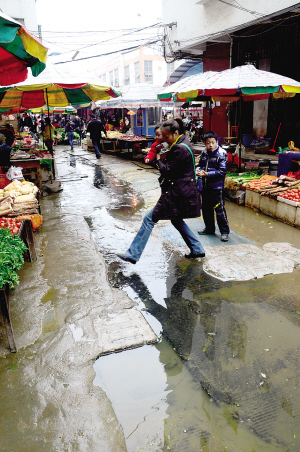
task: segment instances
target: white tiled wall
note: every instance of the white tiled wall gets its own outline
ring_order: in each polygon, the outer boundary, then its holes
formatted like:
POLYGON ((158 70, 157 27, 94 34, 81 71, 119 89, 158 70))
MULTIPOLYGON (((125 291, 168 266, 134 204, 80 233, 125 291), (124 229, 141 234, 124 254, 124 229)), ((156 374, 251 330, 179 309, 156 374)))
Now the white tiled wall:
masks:
POLYGON ((0 5, 1 10, 8 15, 16 19, 23 19, 25 25, 28 30, 36 32, 38 31, 38 27, 36 9, 36 0, 1 0, 0 5))

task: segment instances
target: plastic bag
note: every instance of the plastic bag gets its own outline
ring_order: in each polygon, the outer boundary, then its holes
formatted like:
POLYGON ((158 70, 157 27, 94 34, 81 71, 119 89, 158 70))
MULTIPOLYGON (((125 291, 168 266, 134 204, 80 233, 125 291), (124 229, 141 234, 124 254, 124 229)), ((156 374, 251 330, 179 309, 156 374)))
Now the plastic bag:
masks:
POLYGON ((13 181, 14 180, 23 180, 22 168, 20 167, 11 166, 6 174, 6 178, 13 181))

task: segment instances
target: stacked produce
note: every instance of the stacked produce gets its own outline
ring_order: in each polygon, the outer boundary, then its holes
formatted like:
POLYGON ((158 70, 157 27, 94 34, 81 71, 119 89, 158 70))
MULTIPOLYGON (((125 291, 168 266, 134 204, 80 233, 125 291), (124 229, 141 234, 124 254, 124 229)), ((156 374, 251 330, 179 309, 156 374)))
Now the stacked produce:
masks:
POLYGON ((294 178, 289 177, 284 175, 281 176, 272 180, 269 180, 269 184, 264 186, 260 187, 259 191, 262 196, 267 196, 273 198, 277 198, 277 196, 281 196, 286 192, 293 190, 291 189, 296 189, 300 186, 300 182, 294 178))
POLYGON ((42 215, 38 214, 25 214, 17 217, 12 218, 4 217, 0 217, 0 228, 7 228, 13 233, 18 233, 21 226, 23 220, 27 220, 27 219, 31 220, 31 223, 33 231, 34 231, 40 227, 43 221, 43 219, 42 215))
POLYGON ((17 270, 21 268, 24 262, 23 254, 27 249, 23 241, 19 237, 16 233, 14 235, 8 228, 0 228, 0 289, 7 283, 12 289, 14 285, 19 283, 19 279, 17 274, 17 270))
POLYGON ((295 172, 288 172, 287 176, 290 177, 295 178, 299 180, 300 180, 300 170, 299 170, 295 172))
POLYGON ((54 132, 54 137, 57 143, 59 143, 65 140, 66 139, 66 135, 65 130, 64 128, 56 128, 54 132))
POLYGON ((22 214, 38 214, 38 202, 36 196, 38 192, 38 188, 32 183, 27 181, 22 182, 15 180, 4 188, 0 190, 0 216, 7 215, 11 217, 15 217, 22 214))
POLYGON ((51 159, 52 157, 48 150, 42 148, 38 146, 34 145, 27 148, 19 145, 14 145, 12 150, 11 159, 11 160, 24 158, 25 159, 51 159))
POLYGON ((259 192, 264 188, 269 187, 271 183, 277 179, 276 176, 268 175, 263 175, 257 180, 253 180, 251 181, 246 184, 246 188, 259 192))
POLYGON ((286 199, 292 201, 297 202, 295 203, 300 203, 300 189, 296 188, 298 189, 293 189, 287 190, 279 195, 278 198, 286 199))
POLYGON ((253 180, 256 180, 260 179, 260 175, 256 172, 255 171, 251 172, 241 173, 228 172, 225 179, 224 188, 232 191, 236 191, 247 186, 248 183, 253 180))
POLYGON ((0 220, 0 228, 5 228, 9 229, 12 234, 19 233, 19 230, 21 226, 21 220, 18 218, 7 218, 1 217, 0 220))
POLYGON ((134 142, 135 141, 147 141, 145 137, 138 135, 123 135, 118 138, 120 140, 130 141, 134 142))
MULTIPOLYGON (((118 138, 122 136, 124 136, 121 132, 117 131, 109 131, 111 130, 107 131, 107 138, 110 139, 114 139, 118 138)), ((106 137, 105 136, 102 132, 102 137, 106 137)))

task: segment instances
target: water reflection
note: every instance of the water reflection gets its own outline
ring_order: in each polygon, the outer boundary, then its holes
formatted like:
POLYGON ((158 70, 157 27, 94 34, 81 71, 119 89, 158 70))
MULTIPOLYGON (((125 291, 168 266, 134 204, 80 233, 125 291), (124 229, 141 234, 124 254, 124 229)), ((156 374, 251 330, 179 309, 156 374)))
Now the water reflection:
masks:
MULTIPOLYGON (((146 447, 150 450, 217 451, 229 450, 239 452, 295 450, 294 435, 300 434, 300 428, 297 419, 300 415, 300 398, 298 388, 298 346, 300 342, 299 317, 299 285, 295 278, 295 274, 270 276, 254 281, 223 283, 203 273, 201 262, 192 262, 174 253, 166 253, 166 247, 153 240, 148 257, 146 249, 142 261, 133 268, 117 262, 114 255, 115 249, 122 250, 132 234, 124 220, 125 212, 131 215, 135 206, 134 191, 112 178, 108 178, 105 187, 112 195, 109 210, 97 212, 92 219, 96 241, 107 262, 109 280, 114 287, 122 288, 145 309, 147 314, 162 326, 162 342, 153 347, 158 353, 149 358, 151 373, 140 378, 145 382, 143 397, 155 407, 155 412, 140 408, 143 422, 136 425, 136 431, 130 430, 128 451, 146 447), (166 384, 163 394, 151 386, 151 375, 157 371, 161 378, 160 383, 166 384), (159 279, 159 293, 152 288, 159 279), (165 376, 161 376, 161 369, 159 365, 164 367, 165 376)), ((130 416, 130 402, 116 391, 117 381, 107 394, 112 401, 117 398, 123 412, 122 425, 130 416)), ((115 371, 113 365, 109 372, 117 372, 120 378, 127 382, 126 390, 134 397, 135 379, 128 379, 121 369, 115 371)), ((126 358, 126 368, 131 366, 138 379, 142 360, 126 358)))
POLYGON ((100 166, 96 166, 93 179, 93 185, 100 189, 104 189, 108 190, 111 196, 111 200, 110 205, 108 208, 111 214, 117 216, 119 215, 127 217, 132 215, 138 211, 144 204, 143 198, 136 193, 129 185, 125 183, 121 183, 120 180, 110 175, 100 166))
POLYGON ((106 185, 105 174, 101 166, 96 166, 94 175, 93 184, 96 188, 101 188, 105 186, 106 185))
POLYGON ((76 166, 76 157, 74 155, 70 154, 70 166, 75 168, 76 166))

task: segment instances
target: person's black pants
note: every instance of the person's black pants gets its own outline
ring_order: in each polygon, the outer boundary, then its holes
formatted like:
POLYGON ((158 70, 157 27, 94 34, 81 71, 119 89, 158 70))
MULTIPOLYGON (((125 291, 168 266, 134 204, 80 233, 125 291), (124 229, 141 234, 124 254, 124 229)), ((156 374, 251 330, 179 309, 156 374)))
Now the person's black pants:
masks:
POLYGON ((214 211, 216 214, 216 218, 219 229, 222 234, 229 234, 230 231, 225 208, 225 203, 223 194, 223 190, 207 188, 203 188, 202 195, 202 212, 205 225, 205 229, 210 233, 215 233, 215 222, 214 211))

